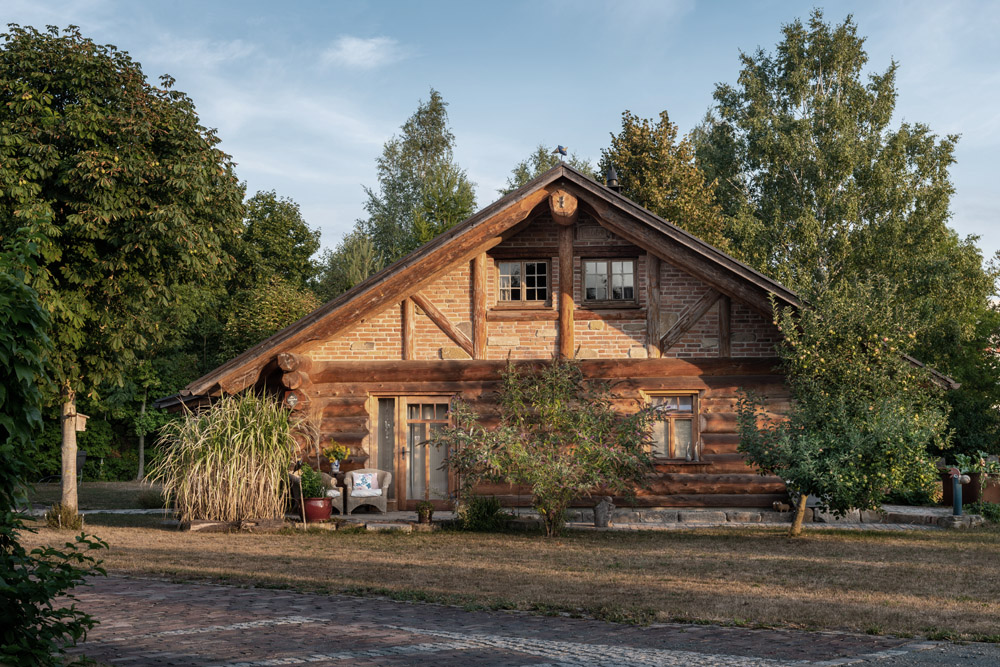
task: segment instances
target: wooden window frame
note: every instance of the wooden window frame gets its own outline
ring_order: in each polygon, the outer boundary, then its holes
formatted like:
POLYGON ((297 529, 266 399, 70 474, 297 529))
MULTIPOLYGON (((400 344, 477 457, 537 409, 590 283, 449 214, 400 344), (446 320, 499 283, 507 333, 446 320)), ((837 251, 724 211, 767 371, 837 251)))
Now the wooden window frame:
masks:
POLYGON ((678 418, 686 418, 690 415, 692 425, 691 442, 691 449, 692 457, 690 461, 685 458, 675 457, 656 454, 654 456, 657 461, 676 463, 702 463, 701 456, 702 447, 700 421, 700 407, 701 392, 697 390, 686 391, 682 390, 670 391, 641 391, 646 405, 651 408, 653 399, 663 397, 691 397, 692 401, 691 413, 679 413, 667 416, 661 420, 669 422, 669 437, 668 448, 674 441, 674 421, 678 418))
POLYGON ((511 258, 495 259, 497 297, 495 308, 503 310, 517 310, 550 308, 552 304, 553 283, 552 268, 552 262, 548 259, 532 258, 511 258), (523 298, 528 288, 525 284, 525 265, 530 263, 544 264, 546 272, 546 298, 542 300, 527 300, 523 298), (521 280, 522 284, 520 289, 522 297, 520 300, 502 300, 501 277, 500 265, 504 263, 519 263, 521 267, 521 280))
POLYGON ((580 256, 581 304, 589 308, 639 308, 638 257, 632 256, 608 257, 592 257, 580 256), (605 264, 608 278, 608 294, 612 294, 612 262, 632 262, 632 277, 633 297, 629 299, 587 299, 587 275, 586 270, 588 262, 605 264))

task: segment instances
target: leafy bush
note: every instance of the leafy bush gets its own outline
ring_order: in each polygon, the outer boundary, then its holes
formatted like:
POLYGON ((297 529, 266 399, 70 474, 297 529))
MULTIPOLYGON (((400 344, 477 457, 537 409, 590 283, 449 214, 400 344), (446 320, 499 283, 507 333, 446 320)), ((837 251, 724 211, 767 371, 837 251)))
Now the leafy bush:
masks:
POLYGON ((140 492, 136 497, 136 503, 140 509, 161 509, 167 506, 166 499, 162 492, 149 489, 140 492))
POLYGON ((75 509, 66 507, 60 503, 56 503, 46 512, 45 517, 46 524, 49 528, 60 529, 80 530, 83 526, 83 515, 79 514, 75 509))
POLYGON ((977 514, 983 516, 984 519, 992 523, 1000 523, 1000 504, 995 503, 977 502, 965 506, 965 511, 970 514, 977 514))
POLYGON ((320 474, 307 464, 304 464, 300 471, 300 478, 301 490, 303 498, 319 498, 324 497, 325 490, 322 478, 320 474))
POLYGON ((289 496, 286 481, 295 445, 292 435, 293 425, 289 411, 273 399, 248 393, 238 396, 226 396, 199 414, 187 413, 183 419, 166 424, 161 432, 162 454, 150 473, 150 480, 162 482, 164 495, 177 510, 181 521, 200 519, 230 522, 256 518, 281 518, 289 496))
POLYGON ((463 502, 459 509, 459 516, 463 530, 482 532, 497 532, 505 529, 512 517, 509 513, 504 511, 500 500, 495 496, 483 496, 471 493, 463 502))
POLYGON ((531 488, 533 505, 543 519, 547 537, 556 535, 563 525, 566 510, 574 499, 588 496, 598 489, 603 493, 632 493, 653 467, 649 448, 649 410, 625 416, 612 409, 608 384, 585 379, 577 362, 559 360, 535 370, 509 365, 502 373, 499 394, 500 424, 490 431, 479 425, 477 418, 463 402, 456 401, 452 409, 455 426, 444 430, 434 442, 450 449, 449 462, 469 491, 480 482, 526 485, 531 488))

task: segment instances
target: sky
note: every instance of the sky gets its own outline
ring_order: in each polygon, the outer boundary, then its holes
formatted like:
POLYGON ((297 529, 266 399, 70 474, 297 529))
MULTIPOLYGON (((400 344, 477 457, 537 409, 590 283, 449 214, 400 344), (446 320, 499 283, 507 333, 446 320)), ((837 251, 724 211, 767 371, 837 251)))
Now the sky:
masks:
MULTIPOLYGON (((455 158, 476 185, 479 208, 493 202, 515 164, 529 155, 537 144, 566 146, 580 157, 596 161, 620 125, 623 110, 651 119, 665 109, 684 134, 692 129, 708 111, 716 83, 736 83, 741 52, 770 51, 781 38, 781 26, 797 18, 806 20, 814 4, 771 1, 684 0, 591 2, 580 0, 476 2, 327 2, 55 0, 4 0, 0 8, 3 24, 78 26, 86 37, 127 50, 152 80, 166 73, 194 100, 204 125, 215 128, 249 193, 269 189, 298 203, 308 225, 321 230, 323 247, 333 247, 364 213, 364 186, 377 186, 375 158, 433 87, 445 98, 456 143, 455 158)), ((1000 201, 995 193, 995 162, 1000 136, 1000 3, 983 1, 870 0, 817 3, 832 24, 852 14, 869 55, 869 71, 884 71, 894 58, 899 64, 895 122, 924 122, 938 135, 961 134, 951 173, 956 190, 951 224, 960 236, 976 235, 987 259, 1000 248, 1000 201)))

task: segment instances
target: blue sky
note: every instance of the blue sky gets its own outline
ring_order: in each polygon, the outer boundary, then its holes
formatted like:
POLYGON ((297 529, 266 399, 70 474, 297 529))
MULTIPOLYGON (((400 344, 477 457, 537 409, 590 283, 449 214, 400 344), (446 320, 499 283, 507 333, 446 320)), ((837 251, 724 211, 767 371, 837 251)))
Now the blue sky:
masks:
MULTIPOLYGON (((151 79, 168 72, 195 101, 204 124, 216 128, 250 193, 271 189, 298 202, 309 225, 322 231, 323 246, 333 246, 363 213, 363 185, 376 186, 375 161, 383 146, 434 86, 448 102, 457 160, 476 184, 479 206, 492 202, 513 166, 538 144, 564 144, 580 156, 596 160, 626 109, 648 118, 665 109, 685 133, 705 115, 716 82, 736 82, 740 50, 774 49, 783 23, 808 16, 812 4, 784 2, 675 1, 591 2, 567 0, 524 2, 276 2, 64 0, 4 0, 2 22, 36 26, 76 24, 95 41, 115 44, 138 60, 151 79)), ((956 187, 952 224, 960 235, 977 234, 987 258, 1000 247, 995 169, 1000 130, 1000 2, 882 1, 823 3, 827 21, 838 22, 851 13, 866 39, 870 69, 883 71, 894 57, 900 64, 896 121, 925 122, 938 134, 962 134, 952 175, 956 187)))

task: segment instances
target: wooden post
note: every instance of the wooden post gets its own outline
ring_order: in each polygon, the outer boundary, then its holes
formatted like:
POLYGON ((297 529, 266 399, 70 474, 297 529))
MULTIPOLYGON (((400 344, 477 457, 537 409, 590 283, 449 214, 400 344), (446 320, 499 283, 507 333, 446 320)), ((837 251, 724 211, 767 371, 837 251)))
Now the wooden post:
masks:
POLYGON ((486 303, 487 281, 487 257, 485 253, 481 253, 472 260, 472 321, 473 359, 487 359, 487 324, 486 303))
POLYGON ((660 261, 657 256, 646 253, 647 279, 647 353, 649 358, 661 358, 660 337, 660 308, 661 302, 660 279, 660 261))
POLYGON ((719 357, 728 358, 732 356, 731 351, 731 301, 730 297, 724 295, 720 300, 719 305, 719 357))
POLYGON ((559 267, 559 353, 562 358, 568 359, 574 357, 574 311, 575 307, 573 293, 574 282, 573 269, 573 226, 559 226, 558 233, 559 267))
POLYGON ((414 324, 415 318, 414 305, 412 300, 408 298, 403 300, 401 316, 402 324, 401 328, 402 334, 402 356, 403 360, 411 360, 415 358, 415 343, 414 339, 415 329, 414 324))

